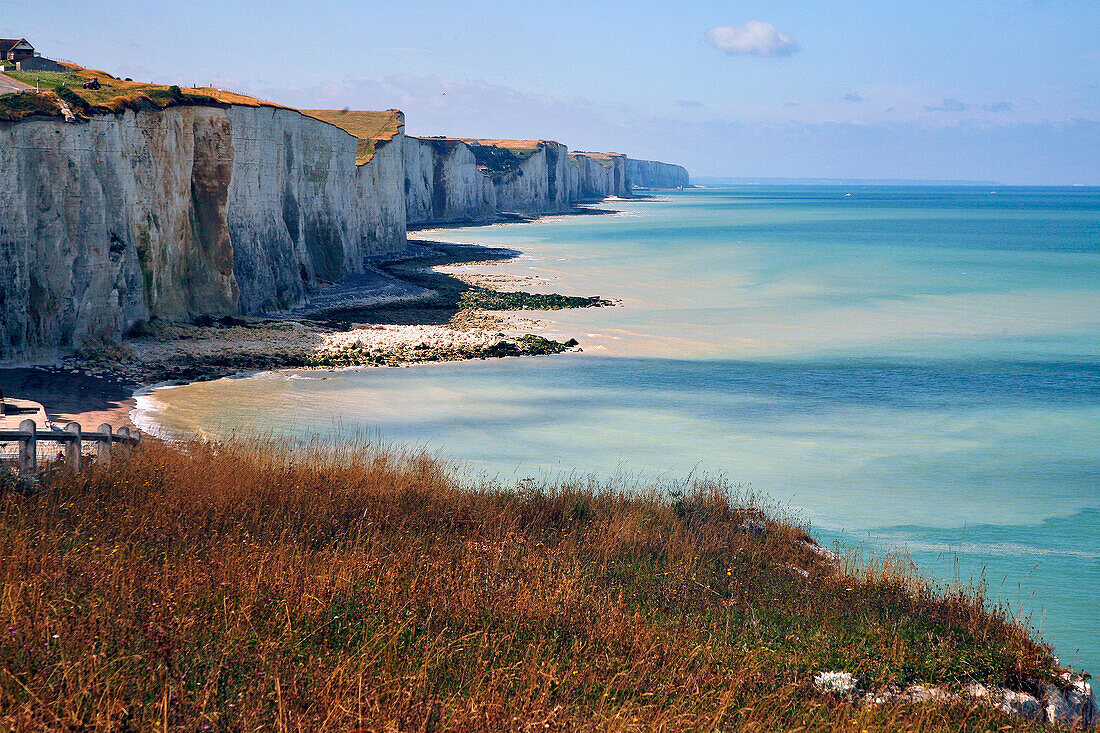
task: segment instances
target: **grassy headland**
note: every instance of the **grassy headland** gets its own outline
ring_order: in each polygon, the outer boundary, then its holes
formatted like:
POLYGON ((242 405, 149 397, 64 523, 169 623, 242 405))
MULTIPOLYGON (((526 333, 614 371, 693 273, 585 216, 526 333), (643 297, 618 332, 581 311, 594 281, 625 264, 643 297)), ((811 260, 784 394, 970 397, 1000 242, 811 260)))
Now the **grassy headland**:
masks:
POLYGON ((599 163, 605 168, 609 168, 613 167, 614 163, 617 158, 625 158, 625 155, 614 153, 604 153, 580 151, 570 152, 570 158, 576 161, 578 157, 585 157, 593 160, 599 163))
POLYGON ((379 145, 389 141, 400 132, 403 124, 401 111, 396 110, 374 111, 326 110, 302 109, 302 113, 341 128, 358 139, 357 164, 361 165, 370 161, 379 145))
POLYGON ((78 119, 86 119, 89 115, 118 113, 126 109, 159 108, 184 105, 210 105, 281 106, 245 95, 209 87, 181 89, 177 86, 146 83, 118 79, 105 71, 88 69, 66 62, 66 71, 56 72, 42 71, 6 72, 8 76, 28 84, 38 84, 43 90, 39 93, 8 94, 0 96, 0 121, 16 121, 32 115, 61 117, 63 101, 78 119), (82 84, 94 78, 100 83, 100 89, 85 89, 82 84))
POLYGON ((543 488, 528 480, 510 488, 470 481, 437 459, 351 444, 260 444, 153 444, 108 468, 43 475, 38 486, 0 492, 0 726, 12 730, 302 730, 321 731, 680 730, 979 731, 1044 729, 977 704, 865 705, 815 690, 811 677, 819 671, 850 671, 866 690, 921 681, 952 688, 973 680, 1027 689, 1054 677, 1052 656, 1001 610, 962 590, 936 591, 904 562, 838 563, 816 548, 801 529, 769 516, 757 503, 718 484, 693 483, 671 494, 635 493, 584 481, 543 488))

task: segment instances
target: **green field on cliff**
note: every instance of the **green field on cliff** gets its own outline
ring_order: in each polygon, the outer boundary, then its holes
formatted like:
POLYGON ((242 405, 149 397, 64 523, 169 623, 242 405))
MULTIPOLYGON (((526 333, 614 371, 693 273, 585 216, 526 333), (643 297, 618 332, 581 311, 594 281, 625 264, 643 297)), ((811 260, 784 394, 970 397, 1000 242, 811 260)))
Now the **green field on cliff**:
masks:
POLYGON ((226 730, 390 731, 611 730, 983 731, 1044 729, 973 702, 870 705, 814 685, 815 674, 846 671, 868 692, 920 682, 954 690, 975 681, 1033 691, 1057 677, 1054 657, 1020 623, 965 588, 933 588, 902 557, 872 562, 829 556, 803 530, 756 499, 719 484, 690 482, 642 493, 582 479, 558 485, 482 483, 429 454, 374 447, 351 440, 338 444, 265 441, 168 445, 150 441, 130 457, 77 473, 48 471, 33 482, 0 471, 0 669, 0 724, 6 730, 226 730))

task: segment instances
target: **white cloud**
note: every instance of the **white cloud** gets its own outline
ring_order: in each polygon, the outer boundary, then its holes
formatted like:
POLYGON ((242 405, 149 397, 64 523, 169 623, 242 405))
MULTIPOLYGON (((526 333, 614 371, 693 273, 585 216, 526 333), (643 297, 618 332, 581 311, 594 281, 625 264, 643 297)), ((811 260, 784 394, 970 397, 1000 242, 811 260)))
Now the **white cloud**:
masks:
POLYGON ((705 37, 708 44, 730 55, 754 55, 767 57, 791 55, 799 50, 798 44, 789 36, 779 31, 768 21, 750 20, 741 25, 729 26, 715 26, 706 31, 705 37))

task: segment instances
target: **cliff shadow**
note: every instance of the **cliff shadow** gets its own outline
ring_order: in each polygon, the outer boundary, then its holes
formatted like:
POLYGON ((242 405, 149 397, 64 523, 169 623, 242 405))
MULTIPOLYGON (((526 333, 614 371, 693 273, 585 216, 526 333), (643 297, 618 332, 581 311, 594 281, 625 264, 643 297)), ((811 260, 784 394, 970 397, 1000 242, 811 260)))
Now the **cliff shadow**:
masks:
POLYGON ((456 316, 467 309, 463 304, 463 294, 480 288, 432 268, 450 265, 491 263, 513 259, 520 254, 517 250, 477 245, 460 245, 428 240, 409 240, 410 250, 417 254, 406 258, 372 263, 372 267, 387 276, 421 289, 431 291, 431 295, 413 300, 331 311, 324 316, 314 319, 338 327, 346 327, 349 321, 396 325, 456 325, 456 316))
POLYGON ((128 424, 127 415, 132 404, 132 396, 135 385, 113 377, 92 375, 67 369, 43 367, 0 368, 0 389, 5 397, 31 400, 42 404, 50 418, 63 420, 80 419, 85 429, 95 430, 100 422, 110 422, 116 425, 128 424))

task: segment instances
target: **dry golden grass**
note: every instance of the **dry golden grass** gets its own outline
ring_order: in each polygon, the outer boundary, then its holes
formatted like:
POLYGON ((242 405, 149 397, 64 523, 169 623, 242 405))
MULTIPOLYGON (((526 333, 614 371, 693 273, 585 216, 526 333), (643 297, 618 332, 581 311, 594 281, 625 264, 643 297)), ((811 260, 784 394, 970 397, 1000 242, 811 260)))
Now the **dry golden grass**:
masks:
POLYGON ((403 115, 399 110, 372 111, 330 110, 302 109, 302 113, 336 126, 359 139, 356 162, 360 165, 368 162, 372 159, 379 144, 392 140, 403 129, 403 115))
MULTIPOLYGON (((100 90, 90 90, 77 87, 72 90, 92 105, 108 107, 115 111, 120 111, 126 106, 125 102, 135 100, 140 97, 156 99, 156 92, 167 92, 171 86, 166 85, 120 80, 105 71, 88 69, 71 63, 61 64, 77 75, 86 79, 98 79, 102 86, 100 90)), ((287 107, 246 95, 210 87, 187 88, 181 89, 185 94, 208 97, 222 103, 256 107, 263 106, 283 108, 287 107)))
POLYGON ((471 485, 443 462, 424 456, 351 443, 149 444, 128 460, 78 474, 48 473, 34 492, 0 492, 0 729, 16 731, 410 731, 593 730, 990 731, 1043 729, 976 706, 867 707, 816 692, 810 680, 820 670, 847 669, 869 687, 919 680, 951 686, 972 679, 1033 684, 1052 675, 1050 654, 1023 629, 967 592, 935 593, 903 564, 839 567, 813 551, 801 529, 768 518, 755 502, 715 485, 694 484, 673 495, 625 493, 613 487, 581 482, 554 487, 471 485))
POLYGON ((537 140, 491 139, 462 138, 444 138, 446 139, 459 141, 471 145, 476 145, 502 148, 515 151, 534 151, 544 144, 553 141, 537 140))
POLYGON ((576 151, 569 154, 570 158, 575 161, 579 157, 585 157, 598 162, 606 168, 612 168, 616 160, 625 160, 626 155, 617 153, 601 153, 581 151, 576 151))
POLYGON ((49 117, 60 117, 62 114, 59 97, 54 93, 47 90, 39 93, 11 94, 0 97, 0 121, 12 122, 36 116, 49 117))
POLYGON ((66 73, 42 72, 26 72, 51 81, 51 90, 36 96, 44 97, 31 110, 26 101, 6 96, 0 107, 0 119, 13 120, 36 114, 61 116, 61 109, 57 99, 65 99, 78 117, 85 117, 89 114, 122 112, 126 109, 159 108, 188 104, 228 104, 277 107, 283 106, 236 93, 207 87, 179 89, 164 85, 128 81, 117 79, 105 71, 88 69, 65 62, 66 73), (93 78, 100 82, 102 88, 95 90, 82 88, 82 81, 93 78), (65 90, 55 89, 57 79, 65 82, 65 90))
POLYGON ((283 105, 234 92, 211 87, 189 87, 183 89, 184 93, 212 97, 220 103, 254 107, 271 107, 285 109, 292 109, 283 105))

